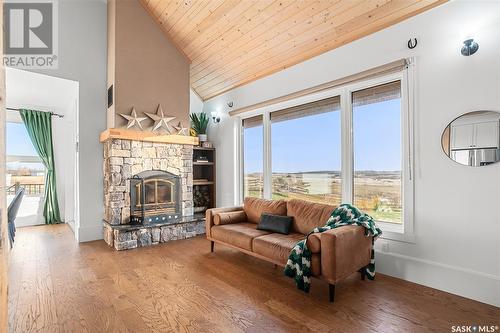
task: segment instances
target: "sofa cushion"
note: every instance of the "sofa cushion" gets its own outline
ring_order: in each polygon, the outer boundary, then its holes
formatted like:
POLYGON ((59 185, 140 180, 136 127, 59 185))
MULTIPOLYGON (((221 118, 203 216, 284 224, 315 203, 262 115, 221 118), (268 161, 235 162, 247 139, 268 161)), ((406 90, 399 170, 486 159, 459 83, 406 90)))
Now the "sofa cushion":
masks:
POLYGON ((333 211, 337 207, 329 205, 314 203, 296 199, 287 201, 287 215, 294 218, 292 225, 292 232, 307 234, 315 228, 324 226, 333 211))
POLYGON ((248 222, 258 224, 262 213, 267 213, 275 215, 287 215, 287 206, 286 201, 280 200, 270 200, 262 199, 247 197, 244 201, 244 210, 247 215, 248 222))
POLYGON ((257 227, 258 230, 264 230, 278 233, 283 234, 289 234, 291 224, 293 219, 288 216, 284 216, 274 215, 265 213, 261 215, 260 221, 257 227))
POLYGON ((211 236, 212 238, 237 247, 247 250, 252 251, 252 239, 256 237, 265 235, 269 234, 269 232, 256 229, 257 225, 252 223, 235 223, 237 224, 216 225, 211 228, 211 236))
MULTIPOLYGON (((279 263, 285 265, 288 259, 291 250, 299 240, 304 239, 304 234, 294 233, 287 235, 274 233, 268 235, 260 236, 253 239, 253 252, 254 252, 279 263)), ((319 254, 313 253, 311 260, 311 269, 313 276, 321 276, 321 258, 319 254)))
POLYGON ((286 263, 289 256, 291 250, 295 245, 299 241, 304 239, 304 235, 297 233, 293 233, 286 235, 275 233, 257 237, 253 239, 253 252, 254 252, 263 256, 284 264, 286 263))
POLYGON ((246 222, 247 218, 245 212, 243 211, 236 211, 232 212, 224 212, 218 213, 214 215, 214 224, 217 225, 231 224, 238 223, 246 222))

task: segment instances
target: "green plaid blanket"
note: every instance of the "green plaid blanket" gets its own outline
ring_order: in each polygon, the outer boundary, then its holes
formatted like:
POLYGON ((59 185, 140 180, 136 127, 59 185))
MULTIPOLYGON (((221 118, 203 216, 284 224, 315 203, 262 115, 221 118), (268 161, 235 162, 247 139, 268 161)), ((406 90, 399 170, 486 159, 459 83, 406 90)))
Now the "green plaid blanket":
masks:
MULTIPOLYGON (((319 233, 342 226, 355 224, 364 227, 366 236, 373 236, 372 245, 376 238, 383 233, 376 225, 372 217, 364 213, 354 206, 347 204, 343 204, 334 210, 326 223, 325 227, 315 228, 309 233, 304 240, 298 242, 291 251, 286 265, 284 271, 285 275, 294 278, 298 289, 308 292, 310 288, 311 266, 311 253, 307 246, 307 238, 314 233, 319 233)), ((375 268, 374 251, 372 247, 370 264, 366 267, 366 271, 368 279, 373 280, 375 275, 375 268)))

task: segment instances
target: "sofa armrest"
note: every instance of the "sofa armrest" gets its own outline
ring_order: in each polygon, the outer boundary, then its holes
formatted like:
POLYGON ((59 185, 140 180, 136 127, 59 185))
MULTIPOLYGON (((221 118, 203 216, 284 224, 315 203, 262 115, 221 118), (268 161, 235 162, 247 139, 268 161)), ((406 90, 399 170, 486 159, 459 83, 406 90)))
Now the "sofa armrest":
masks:
POLYGON ((359 270, 361 268, 369 264, 371 258, 372 240, 371 236, 365 236, 363 227, 355 225, 349 225, 329 230, 322 233, 321 238, 321 265, 322 275, 331 283, 335 283, 340 280, 359 270))
POLYGON ((214 224, 214 216, 219 213, 229 212, 242 211, 243 211, 243 207, 241 206, 235 206, 233 207, 216 208, 208 209, 206 212, 206 219, 205 223, 206 229, 206 235, 207 237, 211 237, 211 229, 214 224))

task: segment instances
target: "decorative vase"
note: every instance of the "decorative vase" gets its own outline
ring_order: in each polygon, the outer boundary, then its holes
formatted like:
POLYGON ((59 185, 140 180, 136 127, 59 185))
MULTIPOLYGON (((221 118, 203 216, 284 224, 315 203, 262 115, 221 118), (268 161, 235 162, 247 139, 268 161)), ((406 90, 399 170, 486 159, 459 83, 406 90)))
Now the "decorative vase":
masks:
POLYGON ((200 142, 204 142, 207 141, 207 135, 205 134, 198 134, 198 139, 199 137, 200 142))

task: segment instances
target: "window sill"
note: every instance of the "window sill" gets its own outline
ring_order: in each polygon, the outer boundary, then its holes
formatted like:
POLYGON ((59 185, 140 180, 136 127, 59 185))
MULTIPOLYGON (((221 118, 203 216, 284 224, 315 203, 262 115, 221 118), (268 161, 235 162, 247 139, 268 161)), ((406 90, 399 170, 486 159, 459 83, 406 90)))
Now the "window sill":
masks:
POLYGON ((398 225, 390 223, 381 222, 377 222, 378 226, 382 230, 382 234, 379 238, 389 240, 415 244, 415 237, 413 233, 405 232, 403 225, 398 225))

